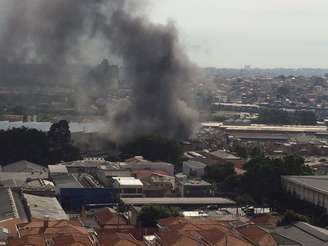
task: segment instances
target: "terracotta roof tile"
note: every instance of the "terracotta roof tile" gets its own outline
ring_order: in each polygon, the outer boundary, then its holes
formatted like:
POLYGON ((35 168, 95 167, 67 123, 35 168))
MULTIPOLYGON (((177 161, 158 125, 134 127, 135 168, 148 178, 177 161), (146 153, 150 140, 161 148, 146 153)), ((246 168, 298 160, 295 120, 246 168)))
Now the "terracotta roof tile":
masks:
POLYGON ((24 222, 23 220, 19 219, 9 219, 7 220, 1 221, 0 223, 0 227, 3 227, 9 230, 9 237, 15 237, 19 234, 17 234, 17 230, 16 225, 24 222))
POLYGON ((242 235, 250 241, 254 243, 259 246, 276 246, 277 244, 271 234, 262 229, 255 225, 249 225, 251 224, 244 226, 243 226, 237 229, 242 235))
POLYGON ((258 225, 269 225, 276 226, 279 222, 281 218, 279 217, 281 216, 269 215, 261 215, 259 216, 254 217, 256 218, 251 219, 252 222, 258 225))
POLYGON ((253 245, 243 238, 240 234, 233 231, 229 224, 227 223, 209 219, 196 219, 174 218, 168 218, 160 220, 160 224, 164 227, 158 234, 160 241, 163 245, 199 245, 200 241, 203 245, 232 246, 249 246, 253 245))
POLYGON ((143 170, 136 170, 132 172, 133 176, 138 179, 146 179, 154 175, 161 176, 168 176, 168 173, 164 171, 158 170, 159 171, 143 170))
POLYGON ((131 234, 123 233, 102 233, 98 235, 100 246, 139 246, 144 245, 144 243, 140 241, 137 241, 131 234))
POLYGON ((95 213, 95 217, 97 221, 100 226, 111 225, 118 225, 116 224, 123 225, 127 225, 127 221, 120 215, 115 212, 112 212, 110 209, 106 208, 95 213))
POLYGON ((91 239, 89 232, 85 228, 78 226, 76 221, 72 222, 68 221, 49 221, 46 229, 43 221, 33 221, 29 223, 25 223, 17 225, 21 238, 17 238, 13 240, 11 245, 26 245, 41 246, 45 245, 45 241, 52 241, 54 244, 54 246, 60 246, 64 245, 71 246, 91 246, 95 244, 91 239))

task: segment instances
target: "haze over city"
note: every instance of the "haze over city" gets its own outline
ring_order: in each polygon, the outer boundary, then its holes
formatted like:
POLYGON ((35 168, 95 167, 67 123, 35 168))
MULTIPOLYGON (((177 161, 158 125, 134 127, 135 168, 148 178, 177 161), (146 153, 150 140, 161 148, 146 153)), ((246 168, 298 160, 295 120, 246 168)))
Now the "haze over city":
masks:
POLYGON ((328 48, 327 50, 328 34, 326 24, 328 20, 328 2, 323 0, 220 0, 167 0, 163 1, 151 1, 149 14, 153 20, 163 23, 170 19, 177 25, 183 42, 192 59, 202 66, 225 67, 241 68, 246 64, 264 68, 283 67, 318 67, 327 68, 328 48))
POLYGON ((328 65, 328 35, 325 31, 328 20, 328 0, 73 0, 0 0, 0 245, 7 246, 235 246, 322 246, 328 244, 328 65))

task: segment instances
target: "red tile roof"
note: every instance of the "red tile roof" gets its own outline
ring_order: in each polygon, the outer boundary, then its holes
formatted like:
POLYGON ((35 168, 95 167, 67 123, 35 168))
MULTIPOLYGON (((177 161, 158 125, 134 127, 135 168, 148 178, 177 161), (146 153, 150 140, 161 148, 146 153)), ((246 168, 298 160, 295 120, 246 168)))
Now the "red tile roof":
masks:
POLYGON ((64 221, 49 221, 46 229, 43 221, 31 221, 33 222, 20 224, 17 226, 19 231, 20 236, 19 238, 11 239, 9 241, 9 245, 18 246, 22 245, 41 246, 46 246, 46 241, 52 241, 54 246, 60 246, 64 245, 71 246, 92 246, 96 244, 92 239, 90 234, 84 227, 78 226, 76 222, 64 221))
POLYGON ((16 225, 24 222, 26 222, 20 219, 9 219, 7 220, 1 221, 0 223, 0 227, 2 227, 8 229, 9 233, 9 237, 16 237, 18 236, 17 231, 16 225))
POLYGON ((109 208, 105 208, 100 210, 95 213, 95 217, 97 221, 100 226, 113 225, 127 225, 127 222, 124 217, 123 217, 119 214, 113 211, 112 212, 109 208))
POLYGON ((281 219, 281 217, 276 215, 272 215, 268 214, 269 215, 261 215, 254 217, 256 218, 251 219, 252 222, 258 225, 266 225, 277 226, 277 225, 281 219))
POLYGON ((196 219, 174 218, 168 218, 160 220, 159 224, 165 227, 158 234, 159 240, 162 245, 198 245, 201 243, 204 245, 244 246, 248 246, 252 245, 237 233, 232 230, 228 223, 218 221, 205 218, 206 219, 196 219))
POLYGON ((121 233, 102 233, 98 235, 100 246, 110 246, 108 245, 115 246, 139 246, 144 245, 144 243, 140 241, 137 241, 131 234, 121 233))
POLYGON ((155 172, 156 171, 146 170, 137 170, 132 172, 133 176, 138 179, 145 179, 150 177, 154 175, 161 176, 168 176, 168 173, 164 171, 159 170, 155 172))

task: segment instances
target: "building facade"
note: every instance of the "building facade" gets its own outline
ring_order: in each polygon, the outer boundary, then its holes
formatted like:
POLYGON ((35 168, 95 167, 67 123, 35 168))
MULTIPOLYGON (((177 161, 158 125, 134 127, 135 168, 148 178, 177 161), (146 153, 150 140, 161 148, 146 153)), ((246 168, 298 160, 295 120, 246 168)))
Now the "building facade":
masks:
POLYGON ((283 189, 298 199, 306 201, 326 209, 328 214, 328 176, 282 176, 281 180, 283 189))

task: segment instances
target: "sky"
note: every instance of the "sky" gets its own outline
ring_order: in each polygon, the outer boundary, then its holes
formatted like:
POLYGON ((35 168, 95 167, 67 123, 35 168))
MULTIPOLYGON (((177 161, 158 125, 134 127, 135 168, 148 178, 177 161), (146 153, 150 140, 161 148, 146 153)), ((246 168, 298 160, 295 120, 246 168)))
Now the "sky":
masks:
POLYGON ((151 19, 156 22, 161 23, 174 22, 179 31, 181 43, 192 60, 202 66, 238 68, 248 65, 264 68, 285 67, 293 68, 300 67, 315 67, 328 68, 328 0, 323 0, 152 0, 151 6, 147 10, 151 19))

